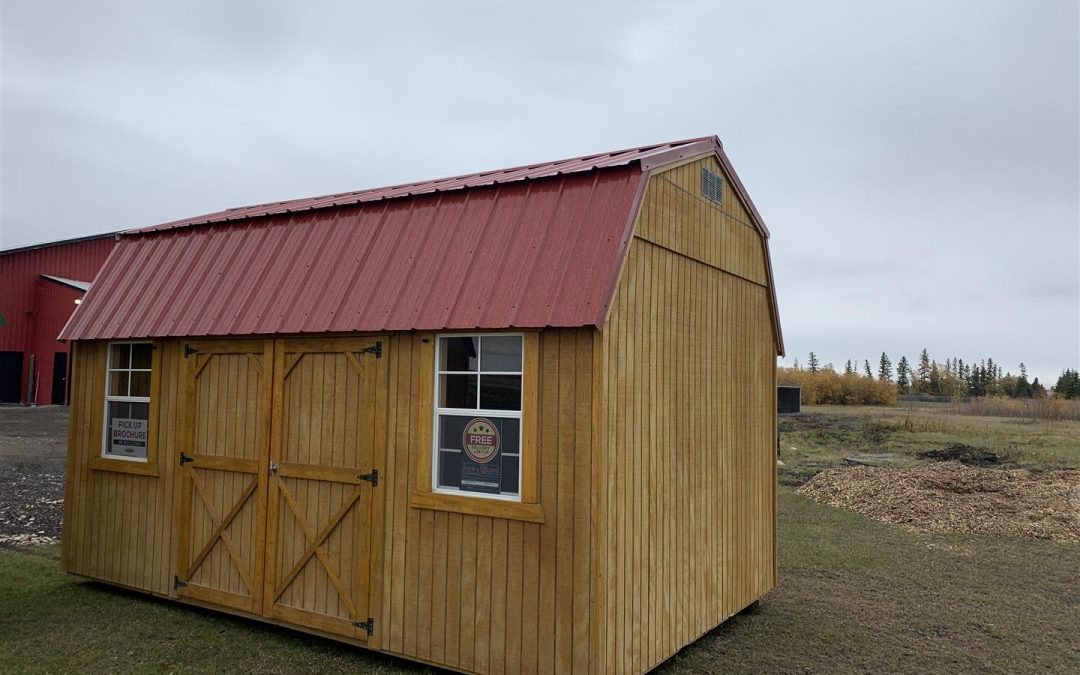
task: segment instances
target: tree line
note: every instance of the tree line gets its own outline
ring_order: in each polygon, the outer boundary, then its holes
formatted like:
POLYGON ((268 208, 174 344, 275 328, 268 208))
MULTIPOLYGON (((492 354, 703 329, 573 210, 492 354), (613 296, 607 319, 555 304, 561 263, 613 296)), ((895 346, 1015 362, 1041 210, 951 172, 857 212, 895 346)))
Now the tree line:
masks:
MULTIPOLYGON (((1037 377, 1029 381, 1026 365, 1020 362, 1018 375, 1007 372, 990 357, 976 362, 967 362, 957 357, 949 358, 940 363, 931 357, 926 347, 919 355, 918 363, 913 366, 906 356, 901 356, 895 367, 887 353, 882 352, 877 364, 876 374, 868 359, 862 359, 861 369, 859 359, 847 359, 843 372, 844 379, 857 378, 893 385, 896 395, 923 394, 936 396, 965 397, 999 396, 1013 398, 1044 398, 1051 395, 1059 398, 1080 399, 1080 371, 1065 369, 1050 392, 1037 377)), ((805 369, 796 358, 792 369, 785 369, 789 380, 800 379, 797 374, 804 372, 812 375, 833 373, 839 374, 831 363, 823 366, 814 352, 810 352, 805 369)))

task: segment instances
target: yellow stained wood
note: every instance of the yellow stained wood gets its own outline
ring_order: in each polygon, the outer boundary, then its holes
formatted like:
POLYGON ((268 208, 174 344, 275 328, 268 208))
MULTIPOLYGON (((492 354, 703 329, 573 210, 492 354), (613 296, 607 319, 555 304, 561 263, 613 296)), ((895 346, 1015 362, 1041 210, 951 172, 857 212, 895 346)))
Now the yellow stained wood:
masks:
POLYGON ((270 391, 262 374, 268 369, 254 365, 267 359, 266 343, 260 340, 184 342, 198 351, 184 358, 180 367, 185 370, 183 436, 171 461, 178 463, 181 451, 187 459, 178 471, 179 506, 174 516, 178 533, 176 575, 183 584, 174 592, 252 612, 260 611, 264 570, 261 532, 264 528, 265 482, 263 478, 270 420, 265 413, 270 391))
POLYGON ((426 509, 506 519, 539 523, 545 522, 545 514, 541 504, 531 504, 502 500, 478 498, 444 493, 414 492, 410 499, 410 507, 418 509, 426 509))
POLYGON ((362 477, 371 477, 379 440, 375 417, 379 367, 374 354, 364 351, 382 339, 368 338, 278 340, 274 362, 273 426, 271 435, 267 549, 268 568, 263 610, 277 618, 302 617, 314 627, 362 640, 369 636, 355 625, 369 617, 372 542, 379 541, 372 533, 373 482, 362 477))
MULTIPOLYGON (((569 649, 570 664, 583 661, 582 637, 592 633, 593 596, 584 592, 595 576, 591 568, 575 571, 577 565, 590 560, 596 533, 590 488, 593 478, 594 332, 589 328, 545 339, 535 334, 536 387, 546 386, 553 394, 551 406, 537 405, 535 434, 536 508, 547 517, 539 522, 429 510, 423 518, 413 518, 409 498, 415 483, 416 451, 430 439, 430 384, 418 366, 419 336, 385 337, 383 360, 359 356, 361 363, 379 363, 385 388, 381 405, 387 421, 374 423, 374 437, 382 437, 384 466, 374 460, 360 470, 381 469, 379 489, 355 483, 290 488, 298 511, 322 514, 308 523, 318 541, 345 491, 358 487, 386 497, 380 522, 385 555, 371 567, 371 583, 383 606, 377 610, 375 635, 368 643, 410 655, 458 668, 510 672, 553 672, 557 662, 556 635, 569 649), (427 620, 411 609, 411 622, 395 618, 420 578, 428 580, 427 620), (427 551, 409 532, 410 519, 431 539, 427 551), (559 622, 544 608, 545 600, 569 610, 559 622), (551 350, 553 371, 543 373, 544 351, 551 350), (569 515, 564 523, 553 519, 560 508, 569 515), (559 467, 570 467, 560 490, 559 467), (568 542, 570 552, 559 554, 559 540, 568 542), (550 414, 550 432, 543 430, 550 414)), ((220 531, 229 534, 241 559, 290 532, 292 556, 301 556, 308 540, 301 526, 281 519, 281 508, 295 521, 283 493, 257 509, 253 500, 233 514, 238 499, 270 499, 269 481, 297 481, 305 466, 319 467, 320 478, 346 478, 341 472, 321 470, 341 462, 345 432, 336 426, 331 431, 312 413, 265 439, 295 444, 296 457, 278 460, 278 477, 272 478, 257 454, 225 452, 232 441, 256 433, 220 408, 228 402, 254 398, 251 415, 282 420, 284 409, 305 399, 316 400, 341 387, 340 373, 356 369, 346 355, 340 372, 323 353, 272 348, 276 341, 260 341, 262 351, 239 359, 207 357, 199 375, 214 378, 215 386, 193 389, 179 375, 198 367, 197 359, 182 357, 185 341, 165 341, 172 393, 163 393, 159 437, 163 471, 160 477, 116 476, 131 483, 103 492, 98 485, 74 489, 74 504, 81 496, 99 500, 71 519, 70 528, 87 528, 86 547, 72 539, 71 566, 80 564, 100 535, 115 537, 117 544, 95 554, 94 576, 167 595, 178 564, 176 512, 204 507, 193 481, 186 480, 194 501, 182 508, 180 451, 196 459, 182 471, 197 470, 207 498, 217 511, 216 524, 201 522, 190 532, 203 546, 220 531), (116 557, 112 552, 153 535, 160 564, 143 557, 116 557), (274 374, 283 372, 288 354, 300 354, 289 375, 300 378, 296 393, 274 385, 274 374), (187 418, 209 415, 223 434, 185 432, 187 418), (276 513, 260 531, 248 517, 251 510, 276 513), (120 527, 90 520, 100 514, 127 513, 120 527), (137 579, 146 569, 155 571, 152 582, 137 579), (308 368, 307 358, 320 358, 318 367, 308 368), (139 504, 153 500, 154 509, 140 509, 139 504), (197 441, 205 451, 191 450, 197 441), (165 513, 165 525, 154 524, 165 513)), ((313 609, 265 606, 261 615, 247 610, 236 612, 362 643, 323 612, 332 610, 336 584, 328 577, 297 597, 313 609)), ((229 585, 230 591, 191 585, 184 601, 225 608, 245 581, 227 569, 232 557, 218 543, 204 558, 229 585)), ((358 537, 325 546, 326 557, 333 562, 334 547, 357 547, 358 537)), ((270 558, 261 576, 282 579, 287 569, 275 573, 276 558, 270 558)), ((323 415, 340 421, 343 409, 336 401, 324 407, 323 415)), ((77 473, 85 469, 87 446, 72 455, 77 473)), ((349 575, 338 573, 338 582, 348 590, 349 575)), ((73 425, 84 424, 79 412, 73 410, 73 425)))
POLYGON ((524 352, 522 392, 521 453, 521 501, 526 504, 538 504, 539 500, 537 443, 538 439, 537 420, 539 396, 539 374, 540 344, 538 332, 528 332, 524 334, 523 346, 524 352))
MULTIPOLYGON (((608 638, 592 651, 616 660, 609 670, 643 672, 760 596, 775 584, 775 411, 773 369, 774 342, 767 288, 719 268, 716 260, 694 258, 710 241, 709 220, 688 218, 684 211, 694 207, 682 188, 664 183, 648 193, 638 226, 651 236, 635 238, 604 336, 605 448, 612 458, 605 473, 609 506, 601 512, 611 514, 606 556, 592 562, 606 567, 608 638), (666 236, 663 246, 651 241, 666 236)), ((680 180, 689 185, 697 168, 689 164, 680 180)), ((742 248, 740 260, 752 261, 754 251, 742 248)))

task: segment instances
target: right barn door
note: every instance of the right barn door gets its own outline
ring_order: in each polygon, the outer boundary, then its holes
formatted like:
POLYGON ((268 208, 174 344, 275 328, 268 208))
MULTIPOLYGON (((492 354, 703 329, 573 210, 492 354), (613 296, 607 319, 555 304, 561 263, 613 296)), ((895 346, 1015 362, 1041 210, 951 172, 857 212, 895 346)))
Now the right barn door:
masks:
POLYGON ((374 471, 377 365, 385 341, 372 338, 279 340, 275 342, 267 524, 267 565, 263 612, 275 618, 366 641, 371 629, 368 607, 373 495, 378 476, 374 471))

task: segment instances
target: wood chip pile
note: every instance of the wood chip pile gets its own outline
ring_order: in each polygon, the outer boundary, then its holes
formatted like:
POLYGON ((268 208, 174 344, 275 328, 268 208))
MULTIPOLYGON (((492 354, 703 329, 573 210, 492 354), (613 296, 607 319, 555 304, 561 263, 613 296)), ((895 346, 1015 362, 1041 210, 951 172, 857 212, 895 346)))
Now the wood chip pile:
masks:
POLYGON ((799 488, 798 492, 818 502, 856 512, 876 520, 919 533, 954 534, 977 534, 1080 542, 1080 470, 1037 471, 988 469, 965 466, 957 462, 942 462, 913 468, 855 467, 823 471, 799 488))

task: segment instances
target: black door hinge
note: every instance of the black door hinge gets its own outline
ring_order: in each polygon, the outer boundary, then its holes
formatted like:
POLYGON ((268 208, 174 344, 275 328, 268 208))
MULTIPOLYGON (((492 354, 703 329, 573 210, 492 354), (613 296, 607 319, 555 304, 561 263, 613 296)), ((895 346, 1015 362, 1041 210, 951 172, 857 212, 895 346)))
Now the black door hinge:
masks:
POLYGON ((374 354, 377 358, 381 358, 382 354, 382 345, 381 341, 377 341, 374 345, 364 348, 359 351, 360 354, 370 353, 374 354))
POLYGON ((179 459, 179 463, 181 466, 187 463, 195 461, 193 457, 187 455, 181 451, 179 459))
POLYGON ((198 353, 198 349, 190 344, 185 344, 185 358, 198 353))
POLYGON ((373 469, 371 473, 359 475, 358 478, 361 480, 371 482, 373 487, 377 487, 378 483, 378 477, 379 473, 377 469, 373 469))
POLYGON ((355 626, 361 630, 365 630, 368 636, 372 636, 374 629, 374 619, 370 617, 366 621, 360 622, 355 622, 355 626))
POLYGON ((178 588, 189 586, 186 582, 180 580, 178 576, 174 576, 174 581, 173 583, 174 591, 180 589, 178 588))

